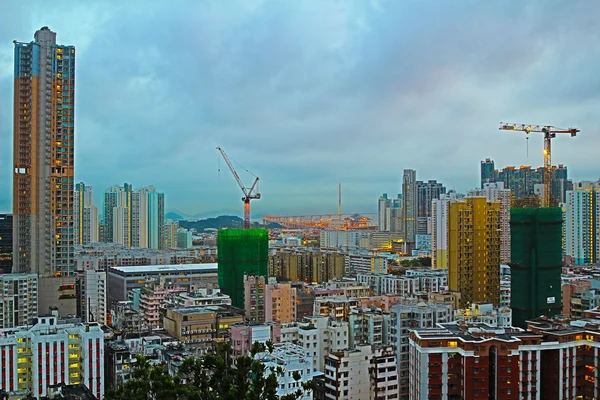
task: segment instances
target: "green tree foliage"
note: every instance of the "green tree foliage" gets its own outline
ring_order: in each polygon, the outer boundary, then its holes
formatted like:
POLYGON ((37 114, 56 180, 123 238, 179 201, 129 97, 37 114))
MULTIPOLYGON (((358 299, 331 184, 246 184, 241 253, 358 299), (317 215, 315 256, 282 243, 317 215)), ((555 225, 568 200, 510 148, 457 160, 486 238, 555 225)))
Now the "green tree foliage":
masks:
MULTIPOLYGON (((169 375, 164 365, 152 365, 144 357, 138 356, 131 378, 128 382, 117 389, 106 393, 105 400, 297 400, 301 398, 305 390, 312 390, 312 383, 303 384, 303 389, 281 397, 277 397, 278 377, 282 375, 283 371, 280 367, 269 374, 264 364, 254 359, 254 355, 261 352, 272 351, 274 346, 270 343, 264 344, 254 343, 250 352, 251 356, 238 356, 234 364, 231 357, 231 347, 228 343, 221 347, 217 355, 210 354, 201 359, 189 358, 183 361, 175 378, 169 375)), ((299 373, 293 373, 293 379, 299 381, 301 377, 299 373)))

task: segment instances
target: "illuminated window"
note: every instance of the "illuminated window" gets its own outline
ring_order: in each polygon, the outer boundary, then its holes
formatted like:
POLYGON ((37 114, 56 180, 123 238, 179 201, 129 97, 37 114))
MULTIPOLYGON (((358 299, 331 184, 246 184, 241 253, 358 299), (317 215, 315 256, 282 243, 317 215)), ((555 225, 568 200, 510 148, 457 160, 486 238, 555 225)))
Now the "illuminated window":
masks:
POLYGON ((452 348, 456 348, 457 346, 457 342, 455 341, 449 341, 448 343, 448 347, 452 348))

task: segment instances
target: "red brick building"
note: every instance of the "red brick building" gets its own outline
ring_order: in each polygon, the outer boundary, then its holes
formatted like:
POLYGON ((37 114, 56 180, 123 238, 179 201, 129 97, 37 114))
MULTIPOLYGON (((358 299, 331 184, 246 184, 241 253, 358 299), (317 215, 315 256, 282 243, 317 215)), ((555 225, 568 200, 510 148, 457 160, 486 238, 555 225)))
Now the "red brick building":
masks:
POLYGON ((591 319, 574 322, 540 319, 528 322, 528 331, 515 328, 494 328, 484 324, 467 325, 454 323, 438 325, 438 329, 418 329, 410 332, 410 382, 409 389, 410 399, 418 400, 425 399, 498 399, 594 399, 600 397, 598 369, 600 365, 600 325, 591 319))

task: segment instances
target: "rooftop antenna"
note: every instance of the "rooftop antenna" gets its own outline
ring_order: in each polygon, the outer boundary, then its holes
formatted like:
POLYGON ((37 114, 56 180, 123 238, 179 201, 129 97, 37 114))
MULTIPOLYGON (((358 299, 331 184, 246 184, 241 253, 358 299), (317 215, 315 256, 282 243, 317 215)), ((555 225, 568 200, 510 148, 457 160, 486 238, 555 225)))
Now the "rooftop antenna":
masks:
POLYGON ((339 182, 338 185, 338 220, 341 220, 342 209, 341 200, 341 182, 339 182))

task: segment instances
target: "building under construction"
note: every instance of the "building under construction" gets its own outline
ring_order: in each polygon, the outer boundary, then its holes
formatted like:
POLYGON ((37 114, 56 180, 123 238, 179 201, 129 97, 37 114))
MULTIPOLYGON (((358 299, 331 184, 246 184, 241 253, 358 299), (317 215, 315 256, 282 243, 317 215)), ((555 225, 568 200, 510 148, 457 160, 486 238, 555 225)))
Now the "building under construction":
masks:
POLYGON ((232 300, 232 305, 240 308, 244 308, 244 287, 243 283, 244 275, 264 276, 267 277, 268 269, 268 231, 265 229, 228 229, 219 231, 217 239, 218 259, 218 282, 222 292, 230 296, 232 300))
POLYGON ((551 317, 561 314, 562 309, 561 292, 562 242, 562 210, 557 207, 542 208, 535 207, 531 208, 511 208, 511 306, 513 313, 513 325, 520 327, 526 327, 526 321, 535 319, 541 315, 551 317))

